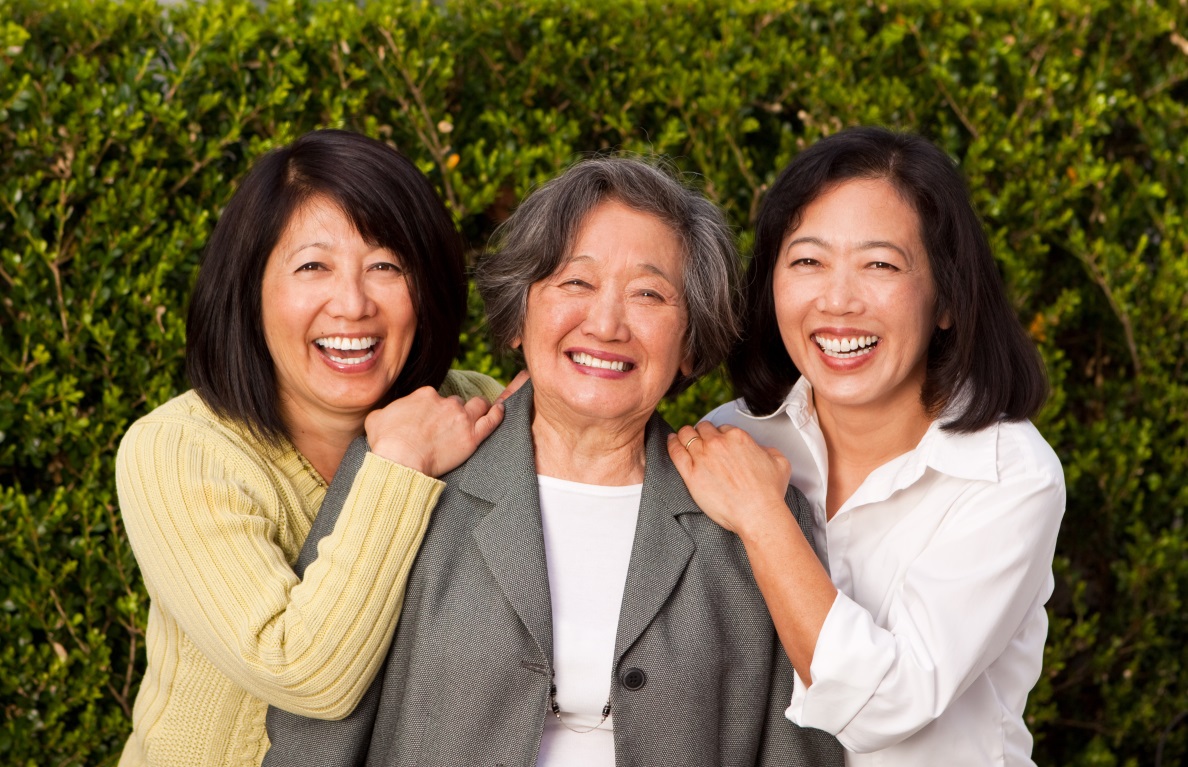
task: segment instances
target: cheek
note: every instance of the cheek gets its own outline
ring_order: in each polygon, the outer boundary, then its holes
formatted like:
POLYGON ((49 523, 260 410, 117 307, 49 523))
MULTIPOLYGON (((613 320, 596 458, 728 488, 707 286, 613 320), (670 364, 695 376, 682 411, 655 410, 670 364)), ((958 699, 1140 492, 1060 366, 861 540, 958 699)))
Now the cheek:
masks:
POLYGON ((265 340, 270 352, 275 358, 279 352, 283 352, 283 347, 286 340, 292 338, 297 331, 299 312, 294 304, 293 298, 280 285, 263 283, 264 297, 261 308, 262 322, 265 340))
POLYGON ((805 314, 806 303, 811 302, 811 297, 806 295, 805 285, 790 279, 776 279, 773 284, 773 301, 775 320, 785 341, 789 341, 789 335, 799 335, 799 326, 805 314))
POLYGON ((392 330, 402 335, 405 345, 411 345, 417 329, 418 321, 416 312, 407 293, 397 296, 392 299, 392 330))

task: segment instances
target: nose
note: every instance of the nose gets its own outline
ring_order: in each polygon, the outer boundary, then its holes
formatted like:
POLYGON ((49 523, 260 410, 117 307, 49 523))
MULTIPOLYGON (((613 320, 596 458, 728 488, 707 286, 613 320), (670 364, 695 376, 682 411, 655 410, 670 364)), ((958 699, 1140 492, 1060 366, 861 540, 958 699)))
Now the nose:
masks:
POLYGON ((836 269, 830 271, 823 277, 816 303, 817 310, 826 314, 842 315, 860 312, 862 305, 858 286, 855 276, 847 270, 836 269))
POLYGON ((622 295, 613 290, 602 289, 598 291, 592 298, 588 306, 587 314, 582 327, 586 334, 603 341, 626 341, 630 336, 626 320, 626 307, 622 295))
POLYGON ((363 319, 374 315, 376 311, 376 305, 369 293, 363 275, 349 275, 340 273, 335 283, 332 297, 327 308, 331 316, 351 320, 363 319))

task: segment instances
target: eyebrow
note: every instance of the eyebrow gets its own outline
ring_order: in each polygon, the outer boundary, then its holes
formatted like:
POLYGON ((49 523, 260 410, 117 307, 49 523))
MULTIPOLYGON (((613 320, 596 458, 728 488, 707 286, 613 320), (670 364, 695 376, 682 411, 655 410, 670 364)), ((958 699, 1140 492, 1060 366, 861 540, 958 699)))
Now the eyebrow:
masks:
POLYGON ((304 250, 314 248, 325 251, 332 250, 332 244, 327 242, 319 241, 304 243, 294 248, 283 256, 283 259, 286 263, 298 254, 304 250))
MULTIPOLYGON (((862 241, 857 244, 857 249, 862 251, 878 249, 892 249, 907 258, 911 257, 908 252, 898 245, 890 241, 878 240, 862 241)), ((791 250, 795 245, 806 244, 814 245, 827 250, 832 249, 829 244, 817 237, 806 236, 795 238, 790 241, 784 251, 785 253, 791 250)))

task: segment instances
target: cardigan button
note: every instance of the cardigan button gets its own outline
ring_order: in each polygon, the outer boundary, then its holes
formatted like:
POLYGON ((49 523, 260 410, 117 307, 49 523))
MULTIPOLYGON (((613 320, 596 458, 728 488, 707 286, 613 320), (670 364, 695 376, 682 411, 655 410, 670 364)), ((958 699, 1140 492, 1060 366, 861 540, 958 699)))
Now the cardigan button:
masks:
POLYGON ((621 682, 625 689, 632 691, 639 690, 645 686, 647 679, 646 675, 640 668, 631 667, 624 672, 621 678, 621 682))

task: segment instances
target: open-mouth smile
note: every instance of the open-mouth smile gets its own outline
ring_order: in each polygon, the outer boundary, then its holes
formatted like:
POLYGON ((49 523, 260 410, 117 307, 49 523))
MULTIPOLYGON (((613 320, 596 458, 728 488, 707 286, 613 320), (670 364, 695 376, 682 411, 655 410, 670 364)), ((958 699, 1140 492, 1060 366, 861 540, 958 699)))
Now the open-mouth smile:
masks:
POLYGON ((601 359, 584 352, 570 352, 566 354, 574 363, 580 366, 589 367, 619 372, 625 372, 631 370, 636 366, 632 363, 621 360, 611 360, 601 359))
POLYGON ((367 362, 375 356, 375 348, 379 341, 377 337, 350 338, 337 336, 317 338, 314 342, 329 361, 342 365, 357 365, 367 362))
POLYGON ((880 341, 880 337, 872 335, 854 336, 843 338, 827 338, 813 334, 812 339, 826 356, 842 359, 850 359, 868 354, 873 351, 880 341))

